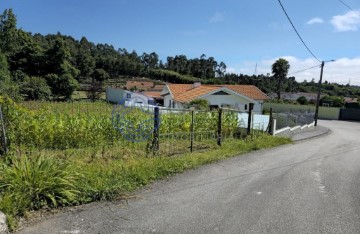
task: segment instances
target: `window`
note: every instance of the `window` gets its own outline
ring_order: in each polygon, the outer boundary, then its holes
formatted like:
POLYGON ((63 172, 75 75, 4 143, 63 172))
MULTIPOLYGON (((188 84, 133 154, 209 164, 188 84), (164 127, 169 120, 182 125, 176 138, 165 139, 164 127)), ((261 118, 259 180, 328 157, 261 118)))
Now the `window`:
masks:
POLYGON ((247 110, 247 104, 245 104, 245 110, 247 110))
POLYGON ((175 108, 175 102, 172 102, 172 108, 175 108))
POLYGON ((131 97, 131 93, 127 93, 126 96, 127 99, 130 99, 131 97))
POLYGON ((231 95, 223 91, 219 91, 213 94, 214 95, 231 95))

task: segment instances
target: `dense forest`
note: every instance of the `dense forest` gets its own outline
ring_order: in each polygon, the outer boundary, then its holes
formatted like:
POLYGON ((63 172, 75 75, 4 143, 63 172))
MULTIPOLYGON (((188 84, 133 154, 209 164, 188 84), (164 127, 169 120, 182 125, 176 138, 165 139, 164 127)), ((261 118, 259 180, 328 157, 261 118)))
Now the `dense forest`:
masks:
MULTIPOLYGON (((78 40, 60 33, 47 35, 33 34, 18 28, 16 16, 12 10, 8 8, 0 16, 0 94, 9 96, 16 100, 69 100, 75 90, 84 89, 88 92, 90 98, 95 99, 98 92, 102 90, 108 80, 119 81, 133 77, 145 77, 166 82, 179 83, 191 83, 198 81, 209 84, 250 84, 255 85, 267 93, 275 92, 279 89, 276 77, 270 74, 251 76, 240 74, 230 74, 226 72, 226 63, 216 61, 214 57, 208 57, 204 54, 197 58, 188 58, 184 55, 169 56, 165 61, 160 60, 157 52, 138 54, 135 50, 129 51, 124 48, 117 49, 107 44, 96 44, 89 41, 84 37, 78 40)), ((300 83, 296 81, 294 77, 287 77, 282 81, 281 90, 289 92, 315 92, 317 84, 313 80, 309 82, 305 81, 300 83)), ((341 96, 360 97, 360 88, 325 82, 323 86, 323 92, 335 96, 341 96)))

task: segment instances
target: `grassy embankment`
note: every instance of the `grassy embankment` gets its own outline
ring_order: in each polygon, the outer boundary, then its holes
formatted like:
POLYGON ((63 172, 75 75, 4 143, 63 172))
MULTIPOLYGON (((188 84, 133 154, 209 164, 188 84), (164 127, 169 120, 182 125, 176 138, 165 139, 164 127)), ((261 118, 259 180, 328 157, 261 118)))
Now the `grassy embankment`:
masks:
MULTIPOLYGON (((62 103, 54 104, 25 103, 26 108, 17 106, 6 100, 2 100, 4 111, 9 121, 7 125, 9 139, 12 145, 9 153, 1 159, 0 176, 0 208, 7 216, 10 229, 16 228, 16 220, 30 211, 47 207, 52 208, 124 197, 128 193, 151 182, 191 168, 255 150, 277 146, 283 144, 290 143, 289 139, 269 136, 261 134, 241 140, 226 140, 220 148, 213 141, 208 151, 182 154, 171 157, 164 157, 160 151, 157 156, 146 154, 146 142, 140 143, 132 143, 122 139, 120 134, 113 128, 107 110, 111 111, 112 107, 103 103, 87 104, 78 105, 79 110, 74 114, 74 108, 69 108, 69 104, 62 103)), ((179 122, 179 127, 188 128, 186 124, 179 122)))

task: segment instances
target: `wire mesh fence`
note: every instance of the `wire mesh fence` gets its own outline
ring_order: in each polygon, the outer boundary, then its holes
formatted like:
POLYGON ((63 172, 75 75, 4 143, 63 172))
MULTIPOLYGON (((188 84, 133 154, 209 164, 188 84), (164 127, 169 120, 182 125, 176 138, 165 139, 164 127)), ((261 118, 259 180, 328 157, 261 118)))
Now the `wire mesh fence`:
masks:
POLYGON ((278 130, 286 127, 290 127, 301 126, 311 124, 314 120, 314 113, 310 112, 299 112, 297 113, 273 113, 273 118, 276 119, 276 130, 278 130))
POLYGON ((259 129, 259 131, 265 131, 266 127, 263 127, 264 123, 248 124, 248 121, 254 121, 254 116, 252 114, 250 120, 248 114, 237 110, 227 109, 220 109, 211 111, 180 109, 175 109, 161 108, 160 111, 159 144, 159 153, 167 155, 173 155, 181 153, 190 152, 197 150, 201 150, 208 149, 217 145, 221 145, 222 142, 234 139, 240 139, 251 133, 248 128, 255 129, 259 129), (257 126, 261 124, 261 128, 257 126))
MULTIPOLYGON (((256 122, 256 117, 245 112, 229 109, 206 110, 174 109, 152 106, 136 106, 114 105, 101 102, 97 103, 85 102, 64 103, 42 102, 28 102, 21 103, 22 109, 12 106, 6 107, 5 118, 5 125, 8 129, 7 133, 9 141, 5 143, 0 142, 1 148, 6 145, 22 149, 23 147, 41 150, 60 150, 93 148, 102 153, 104 148, 126 155, 131 151, 136 151, 140 155, 152 154, 165 155, 173 155, 200 150, 209 149, 231 139, 241 139, 252 132, 251 128, 265 131, 266 122, 256 122), (12 107, 13 112, 9 113, 12 107)), ((269 117, 265 116, 267 122, 269 117)))

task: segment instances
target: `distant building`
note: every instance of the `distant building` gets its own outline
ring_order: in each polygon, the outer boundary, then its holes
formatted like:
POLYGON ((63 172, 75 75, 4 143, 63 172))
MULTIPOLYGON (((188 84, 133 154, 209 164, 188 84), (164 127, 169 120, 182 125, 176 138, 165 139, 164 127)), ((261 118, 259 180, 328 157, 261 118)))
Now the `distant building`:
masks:
POLYGON ((161 92, 166 84, 159 84, 155 82, 151 81, 133 80, 129 80, 128 82, 127 80, 125 87, 123 87, 127 90, 133 91, 142 92, 146 95, 154 99, 156 103, 160 104, 158 105, 163 105, 163 97, 161 96, 161 92))
POLYGON ((130 104, 155 105, 155 99, 143 93, 137 92, 133 92, 119 88, 106 87, 106 101, 109 102, 119 104, 130 104))
MULTIPOLYGON (((285 100, 289 100, 296 101, 299 97, 304 96, 308 101, 315 100, 317 99, 317 95, 316 93, 312 93, 298 92, 296 93, 285 92, 281 93, 281 99, 285 100)), ((277 99, 277 94, 275 93, 271 93, 267 95, 272 99, 277 99)))
POLYGON ((358 103, 358 98, 354 98, 346 97, 344 99, 344 103, 358 103))

